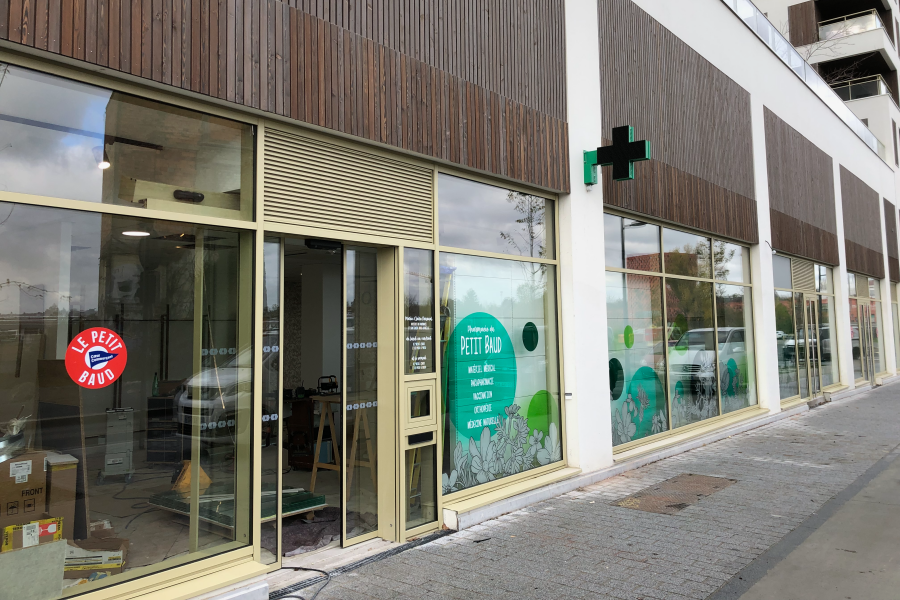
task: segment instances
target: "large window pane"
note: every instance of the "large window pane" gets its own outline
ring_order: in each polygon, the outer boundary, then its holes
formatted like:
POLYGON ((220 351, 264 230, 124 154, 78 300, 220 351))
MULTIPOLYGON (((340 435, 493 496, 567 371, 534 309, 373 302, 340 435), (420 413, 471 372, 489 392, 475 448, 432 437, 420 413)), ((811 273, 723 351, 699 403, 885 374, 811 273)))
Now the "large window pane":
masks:
POLYGON ((442 415, 444 431, 443 486, 445 494, 461 490, 562 460, 558 359, 557 310, 555 290, 555 268, 549 265, 440 253, 442 389, 442 415))
POLYGON ((829 294, 834 293, 833 286, 833 268, 821 265, 815 265, 816 287, 816 291, 825 294, 829 294))
POLYGON ((666 282, 667 326, 669 345, 669 392, 673 428, 682 426, 719 415, 717 386, 716 357, 717 346, 714 329, 713 308, 713 291, 711 283, 668 278, 666 282))
POLYGON ((886 371, 885 359, 884 336, 882 335, 883 327, 882 302, 870 301, 870 316, 872 331, 872 339, 874 355, 874 365, 875 373, 882 373, 886 371))
POLYGON ((749 282, 750 275, 749 256, 749 248, 717 240, 713 240, 715 275, 716 280, 738 282, 749 282))
POLYGON ((262 405, 263 423, 260 443, 261 463, 261 517, 263 521, 261 529, 262 563, 272 564, 278 561, 278 531, 277 510, 279 474, 279 456, 281 452, 280 429, 283 421, 282 417, 280 391, 281 333, 281 244, 278 238, 264 240, 263 333, 263 360, 260 371, 262 379, 262 405))
POLYGON ((378 505, 379 491, 377 479, 378 449, 378 313, 377 309, 378 283, 377 251, 370 248, 359 248, 346 251, 346 384, 345 443, 342 449, 346 455, 345 478, 346 535, 349 539, 378 530, 379 509, 378 505))
POLYGON ((808 362, 806 322, 805 305, 805 299, 803 294, 799 293, 794 293, 794 305, 795 327, 793 345, 793 351, 796 357, 799 370, 799 385, 801 398, 806 398, 810 397, 809 384, 809 367, 808 362))
POLYGON ((792 283, 791 260, 787 257, 775 255, 773 259, 774 288, 792 289, 792 283))
MULTIPOLYGON (((128 545, 124 572, 83 586, 85 591, 250 543, 250 499, 252 355, 251 337, 252 234, 179 223, 0 203, 0 412, 0 423, 21 418, 20 424, 5 432, 7 462, 30 462, 31 472, 24 481, 6 478, 0 486, 3 497, 22 496, 22 489, 37 484, 45 489, 37 503, 58 521, 63 540, 89 554, 98 548, 89 528, 92 522, 109 522, 106 544, 128 545), (44 460, 65 468, 45 482, 44 460)), ((3 525, 33 525, 35 513, 20 510, 16 515, 2 514, 3 525)), ((82 574, 86 578, 96 570, 87 568, 82 574)))
POLYGON ((757 404, 755 373, 755 361, 751 299, 750 288, 739 286, 717 284, 716 289, 716 302, 718 335, 719 377, 722 402, 722 412, 727 413, 757 404))
MULTIPOLYGON (((858 301, 854 298, 849 298, 849 313, 851 332, 851 341, 854 378, 858 380, 864 378, 862 359, 861 338, 862 340, 858 301)), ((850 277, 852 282, 854 277, 851 273, 850 277)))
POLYGON ((665 268, 666 273, 671 274, 707 278, 712 278, 711 249, 709 238, 666 228, 663 231, 663 245, 665 268))
POLYGON ((253 139, 252 126, 25 69, 0 63, 0 139, 8 150, 0 152, 0 189, 20 193, 248 220, 252 218, 253 176, 253 139))
POLYGON ((793 293, 782 291, 775 291, 775 315, 777 352, 779 371, 780 399, 790 398, 799 394, 799 390, 795 336, 793 293))
POLYGON ((820 355, 821 367, 822 386, 826 387, 840 382, 839 361, 837 350, 838 346, 837 342, 834 303, 834 298, 830 296, 819 296, 818 302, 820 333, 819 337, 822 350, 820 355))
POLYGON ((651 224, 606 213, 604 218, 606 267, 625 268, 634 270, 660 272, 660 256, 659 227, 651 224))
POLYGON ((554 228, 552 200, 440 173, 438 181, 439 219, 439 244, 446 246, 535 258, 554 258, 554 228))
POLYGON ((618 445, 668 430, 668 414, 665 388, 666 366, 666 346, 663 322, 662 281, 660 277, 608 272, 606 276, 607 302, 607 333, 609 353, 610 397, 613 419, 613 444, 618 445))

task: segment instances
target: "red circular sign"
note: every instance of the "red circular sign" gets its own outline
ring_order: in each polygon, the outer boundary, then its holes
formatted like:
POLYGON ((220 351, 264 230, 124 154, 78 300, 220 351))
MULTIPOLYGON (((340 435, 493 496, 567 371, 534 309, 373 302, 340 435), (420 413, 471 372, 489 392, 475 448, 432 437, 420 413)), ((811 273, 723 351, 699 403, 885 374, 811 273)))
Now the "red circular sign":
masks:
POLYGON ((122 375, 127 362, 127 351, 123 339, 107 328, 97 327, 86 330, 75 337, 68 346, 65 357, 66 368, 69 375, 79 386, 90 389, 99 389, 110 385, 122 375))

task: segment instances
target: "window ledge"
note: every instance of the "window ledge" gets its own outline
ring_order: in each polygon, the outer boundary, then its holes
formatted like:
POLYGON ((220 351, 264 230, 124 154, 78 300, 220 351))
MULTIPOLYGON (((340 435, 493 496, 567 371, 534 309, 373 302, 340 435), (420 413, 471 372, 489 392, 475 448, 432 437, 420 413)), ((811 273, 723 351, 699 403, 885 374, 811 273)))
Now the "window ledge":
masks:
POLYGON ((526 493, 543 488, 546 489, 553 484, 576 476, 582 472, 578 467, 562 467, 558 469, 474 496, 461 500, 443 504, 444 523, 451 529, 461 530, 475 524, 518 509, 538 501, 528 497, 515 498, 526 493))
POLYGON ((657 452, 712 433, 718 432, 731 426, 758 419, 770 415, 770 410, 757 406, 745 409, 732 414, 717 418, 692 426, 683 431, 676 430, 668 435, 645 444, 630 448, 620 452, 614 453, 614 463, 620 463, 647 454, 657 452))

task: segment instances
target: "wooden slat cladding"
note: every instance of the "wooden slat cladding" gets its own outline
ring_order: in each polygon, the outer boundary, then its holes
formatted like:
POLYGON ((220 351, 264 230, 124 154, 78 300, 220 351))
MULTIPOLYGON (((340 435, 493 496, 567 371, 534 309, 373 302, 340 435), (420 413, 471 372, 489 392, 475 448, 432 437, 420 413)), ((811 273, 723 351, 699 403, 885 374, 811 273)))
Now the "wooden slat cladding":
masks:
MULTIPOLYGON (((605 204, 655 217, 704 231, 750 243, 759 243, 758 234, 756 204, 754 200, 723 188, 657 160, 652 160, 636 165, 634 181, 622 182, 612 180, 611 166, 603 169, 603 192, 605 204)), ((610 144, 611 140, 604 140, 604 145, 610 144)))
POLYGON ((612 127, 633 125, 637 138, 651 140, 653 160, 650 166, 636 165, 640 181, 607 186, 604 201, 613 205, 632 204, 635 210, 682 224, 747 241, 758 239, 753 170, 750 96, 746 91, 651 17, 630 0, 598 0, 600 22, 601 82, 603 138, 611 139, 612 127))
POLYGON ((889 271, 889 275, 892 282, 900 282, 900 247, 898 247, 898 234, 897 211, 895 206, 885 198, 883 202, 888 255, 889 271))
POLYGON ((131 0, 27 1, 39 13, 32 18, 0 0, 0 37, 65 56, 95 62, 106 67, 438 159, 562 192, 569 191, 568 130, 565 118, 565 65, 562 0, 532 4, 524 0, 492 0, 486 3, 429 0, 428 4, 386 0, 283 3, 277 0, 131 0))
POLYGON ((885 277, 881 239, 881 216, 879 212, 879 194, 841 164, 840 171, 843 221, 848 270, 864 274, 881 279, 885 277))
POLYGON ((561 120, 566 118, 565 95, 558 92, 566 87, 564 21, 564 0, 429 0, 425 3, 406 0, 343 0, 335 1, 285 0, 290 6, 449 74, 561 120))
POLYGON ((433 170, 298 134, 266 127, 264 140, 265 152, 263 183, 266 198, 265 221, 344 232, 383 236, 428 243, 433 243, 433 170))
POLYGON ((831 265, 838 265, 840 261, 839 254, 838 238, 836 233, 827 231, 775 209, 770 209, 770 216, 773 248, 779 251, 812 259, 816 262, 831 265))
POLYGON ((808 45, 818 41, 818 22, 816 6, 814 0, 809 1, 793 5, 788 7, 788 18, 789 36, 791 44, 796 47, 808 45))
POLYGON ((773 249, 804 257, 822 263, 834 265, 839 264, 839 249, 837 240, 834 174, 832 158, 765 107, 764 114, 768 184, 773 249))

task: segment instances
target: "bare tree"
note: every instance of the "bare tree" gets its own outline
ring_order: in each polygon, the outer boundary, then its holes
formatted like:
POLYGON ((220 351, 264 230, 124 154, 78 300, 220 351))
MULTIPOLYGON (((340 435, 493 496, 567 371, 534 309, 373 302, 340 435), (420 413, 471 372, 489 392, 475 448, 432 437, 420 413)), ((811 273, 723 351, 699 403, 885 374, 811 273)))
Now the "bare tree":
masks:
MULTIPOLYGON (((808 64, 814 59, 836 58, 840 58, 840 50, 848 44, 847 36, 851 35, 849 23, 845 22, 838 28, 832 31, 826 36, 812 43, 794 48, 808 64)), ((814 66, 826 83, 830 86, 846 82, 859 77, 864 74, 860 68, 861 64, 873 54, 870 53, 847 65, 833 69, 823 73, 819 70, 818 65, 814 66)), ((789 28, 787 23, 782 22, 779 30, 786 39, 790 39, 789 34, 789 28)))
MULTIPOLYGON (((848 23, 844 23, 841 27, 831 32, 827 36, 809 44, 795 48, 802 58, 808 62, 812 59, 827 56, 838 57, 840 49, 848 44, 846 38, 850 33, 850 27, 848 23)), ((788 23, 781 22, 779 30, 786 40, 790 40, 788 23)))

